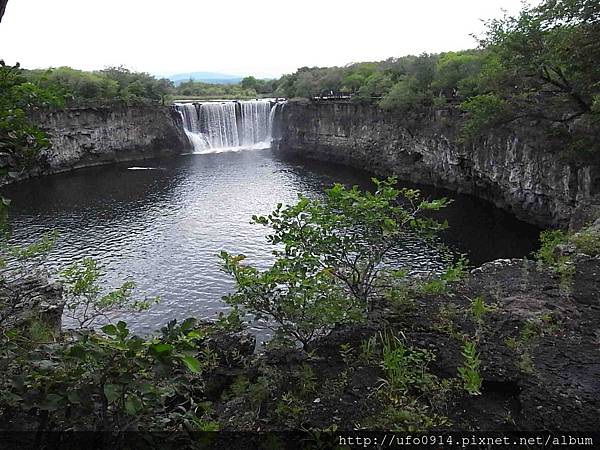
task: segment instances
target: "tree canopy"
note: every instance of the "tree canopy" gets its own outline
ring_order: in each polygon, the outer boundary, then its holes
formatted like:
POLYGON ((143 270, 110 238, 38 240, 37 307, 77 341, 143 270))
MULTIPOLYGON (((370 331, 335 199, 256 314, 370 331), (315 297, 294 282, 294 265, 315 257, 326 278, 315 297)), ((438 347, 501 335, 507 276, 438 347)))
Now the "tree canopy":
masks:
POLYGON ((468 115, 463 130, 463 138, 470 139, 497 127, 510 126, 516 121, 533 124, 536 129, 556 138, 558 148, 587 152, 598 150, 600 139, 600 5, 596 0, 546 0, 536 7, 524 6, 519 14, 488 21, 478 49, 437 54, 410 55, 378 62, 357 63, 342 67, 305 67, 278 80, 276 92, 279 96, 296 97, 347 96, 355 102, 373 104, 390 111, 420 113, 432 107, 459 106, 468 115))
POLYGON ((109 67, 99 71, 90 72, 64 67, 52 68, 44 70, 31 70, 25 71, 24 76, 32 83, 39 87, 57 90, 62 94, 70 105, 109 103, 121 102, 128 104, 153 103, 164 102, 166 96, 173 92, 174 86, 170 80, 164 79, 157 79, 150 74, 131 71, 124 67, 109 67))

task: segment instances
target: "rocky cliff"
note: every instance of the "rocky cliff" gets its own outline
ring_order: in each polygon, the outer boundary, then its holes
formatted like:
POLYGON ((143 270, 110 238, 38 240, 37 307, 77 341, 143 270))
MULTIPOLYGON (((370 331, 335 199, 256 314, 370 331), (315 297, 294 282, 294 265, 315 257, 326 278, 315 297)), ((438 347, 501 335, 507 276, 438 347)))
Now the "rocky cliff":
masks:
POLYGON ((559 151, 548 149, 552 144, 547 136, 531 132, 498 130, 475 142, 467 144, 460 143, 457 132, 462 119, 460 112, 454 109, 433 111, 417 118, 387 113, 375 107, 345 103, 328 103, 288 102, 281 114, 278 147, 281 151, 291 152, 311 158, 336 162, 367 169, 381 175, 394 174, 405 180, 419 183, 437 185, 484 198, 532 223, 545 226, 568 225, 590 219, 592 211, 600 210, 600 164, 577 162, 565 158, 559 151))
POLYGON ((190 145, 184 133, 180 116, 170 108, 157 106, 139 106, 133 107, 116 106, 112 107, 77 108, 58 111, 46 111, 35 113, 31 119, 47 133, 52 143, 52 148, 42 154, 38 166, 23 177, 54 173, 114 162, 145 159, 164 155, 180 153, 190 145))

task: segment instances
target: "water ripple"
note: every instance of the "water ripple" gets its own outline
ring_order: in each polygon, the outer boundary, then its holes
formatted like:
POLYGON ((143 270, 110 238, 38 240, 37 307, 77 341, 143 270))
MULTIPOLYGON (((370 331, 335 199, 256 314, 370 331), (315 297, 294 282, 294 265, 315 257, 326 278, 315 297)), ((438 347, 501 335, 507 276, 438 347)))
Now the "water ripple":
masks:
MULTIPOLYGON (((266 267, 272 259, 271 250, 266 244, 266 228, 249 224, 252 214, 268 214, 278 202, 289 203, 296 201, 298 191, 310 196, 320 195, 323 188, 336 181, 367 186, 371 175, 359 171, 328 165, 283 160, 269 149, 240 152, 181 156, 167 160, 145 162, 143 166, 119 165, 89 169, 25 182, 8 187, 6 195, 13 200, 11 212, 15 240, 22 243, 33 242, 45 231, 57 229, 61 236, 48 258, 47 267, 55 270, 86 257, 96 258, 105 269, 107 282, 113 287, 128 278, 136 281, 140 295, 161 296, 161 303, 142 314, 114 314, 114 318, 127 319, 136 332, 152 332, 170 318, 182 318, 192 315, 207 318, 227 309, 221 298, 233 289, 232 281, 220 271, 218 253, 222 250, 243 254, 260 267, 266 267), (156 168, 161 170, 127 170, 133 169, 156 168)), ((469 253, 476 263, 495 257, 521 256, 533 248, 536 231, 488 205, 468 197, 458 197, 443 216, 460 225, 443 238, 456 250, 469 253), (493 226, 486 231, 485 221, 493 226)), ((445 257, 416 241, 410 241, 398 256, 398 261, 418 272, 424 268, 440 267, 445 257)))

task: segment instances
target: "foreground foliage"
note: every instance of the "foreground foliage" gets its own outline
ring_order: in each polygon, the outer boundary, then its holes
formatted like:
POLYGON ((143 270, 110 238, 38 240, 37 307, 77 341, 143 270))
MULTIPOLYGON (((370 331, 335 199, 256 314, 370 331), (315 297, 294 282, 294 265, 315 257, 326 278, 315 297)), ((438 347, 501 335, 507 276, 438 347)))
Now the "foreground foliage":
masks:
POLYGON ((101 333, 86 330, 57 340, 45 341, 43 334, 19 333, 16 329, 5 333, 2 344, 2 377, 0 381, 1 414, 16 421, 36 421, 38 431, 65 430, 110 430, 115 433, 133 430, 201 430, 215 427, 203 418, 211 405, 202 401, 202 372, 210 368, 211 358, 197 358, 206 335, 194 328, 195 320, 190 319, 177 326, 173 324, 163 330, 161 336, 145 339, 132 335, 124 322, 104 326, 101 333))
POLYGON ((64 100, 60 94, 54 90, 42 88, 28 81, 19 65, 11 66, 0 60, 0 155, 10 158, 3 166, 1 176, 9 175, 17 177, 20 171, 30 168, 38 162, 41 151, 50 147, 50 143, 43 131, 33 124, 28 115, 33 110, 39 108, 64 105, 64 100))
POLYGON ((272 252, 277 259, 270 269, 261 271, 244 263, 244 255, 233 256, 222 251, 223 269, 235 278, 237 291, 224 299, 230 304, 242 307, 279 333, 297 340, 306 348, 314 340, 326 335, 338 324, 356 322, 364 316, 375 293, 384 287, 379 284, 386 270, 385 260, 392 250, 402 245, 402 239, 410 235, 428 237, 445 226, 424 216, 424 212, 439 210, 449 202, 445 199, 429 201, 422 198, 417 190, 395 188, 396 180, 392 178, 385 181, 374 180, 376 192, 362 191, 355 187, 348 189, 339 184, 328 190, 324 200, 301 197, 295 205, 285 207, 281 204, 268 216, 253 217, 254 222, 270 228, 274 232, 268 236, 268 242, 277 248, 272 252))

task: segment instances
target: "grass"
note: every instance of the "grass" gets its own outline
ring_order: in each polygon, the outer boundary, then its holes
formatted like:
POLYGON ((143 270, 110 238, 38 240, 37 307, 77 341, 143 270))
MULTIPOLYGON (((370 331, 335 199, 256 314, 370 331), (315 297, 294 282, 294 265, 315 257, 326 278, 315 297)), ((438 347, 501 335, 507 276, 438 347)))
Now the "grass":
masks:
POLYGON ((481 361, 477 352, 475 341, 465 341, 463 348, 461 353, 464 359, 463 367, 458 368, 459 376, 463 382, 464 389, 471 395, 477 395, 481 394, 482 378, 479 370, 481 363, 481 361))
POLYGON ((570 240, 576 247, 579 251, 587 255, 592 257, 600 255, 600 234, 589 231, 583 231, 573 235, 570 240))

